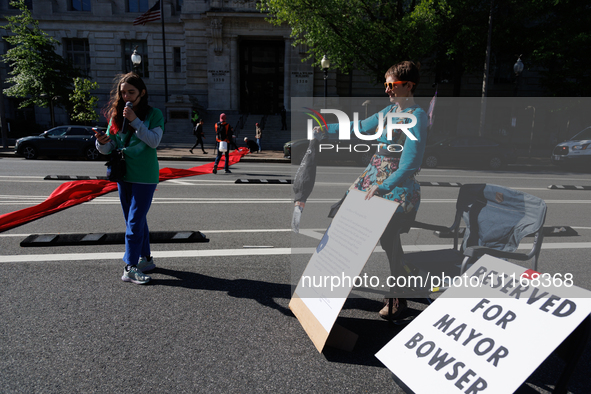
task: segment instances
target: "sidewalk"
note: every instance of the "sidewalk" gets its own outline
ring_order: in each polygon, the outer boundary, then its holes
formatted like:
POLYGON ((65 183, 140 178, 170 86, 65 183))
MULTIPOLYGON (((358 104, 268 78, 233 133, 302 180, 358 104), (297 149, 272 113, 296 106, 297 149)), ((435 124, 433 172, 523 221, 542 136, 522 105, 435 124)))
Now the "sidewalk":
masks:
MULTIPOLYGON (((201 151, 201 147, 198 147, 193 150, 193 154, 188 150, 192 147, 184 143, 178 143, 173 142, 169 143, 164 143, 159 146, 157 150, 159 160, 182 160, 205 161, 211 161, 215 160, 216 154, 214 154, 213 145, 208 145, 206 143, 204 147, 207 154, 205 154, 201 151)), ((271 150, 264 150, 259 153, 250 153, 244 156, 241 160, 241 162, 257 162, 280 163, 289 163, 292 161, 284 157, 283 151, 271 150)))
MULTIPOLYGON (((204 145, 207 154, 204 154, 199 147, 193 150, 193 154, 190 153, 191 144, 184 142, 168 142, 161 143, 157 150, 159 160, 166 161, 182 160, 187 161, 211 161, 215 160, 213 145, 208 143, 204 145)), ((509 168, 516 167, 556 168, 551 162, 549 156, 543 152, 533 152, 530 158, 527 151, 519 152, 516 163, 509 165, 509 168)), ((290 159, 284 157, 283 151, 275 150, 264 150, 260 153, 249 153, 240 160, 244 162, 291 163, 290 159)), ((9 140, 9 148, 0 147, 0 157, 17 157, 14 152, 14 141, 9 140)))
MULTIPOLYGON (((170 160, 201 161, 205 161, 209 162, 215 160, 216 155, 214 153, 213 145, 205 145, 206 155, 201 151, 200 147, 193 150, 193 155, 189 151, 191 144, 171 142, 161 144, 157 149, 158 158, 163 161, 170 160)), ((284 157, 283 151, 273 150, 264 150, 260 153, 249 153, 241 159, 241 162, 256 162, 279 163, 291 163, 290 159, 284 157)), ((14 141, 11 141, 8 148, 0 147, 0 157, 17 157, 14 152, 14 141)))

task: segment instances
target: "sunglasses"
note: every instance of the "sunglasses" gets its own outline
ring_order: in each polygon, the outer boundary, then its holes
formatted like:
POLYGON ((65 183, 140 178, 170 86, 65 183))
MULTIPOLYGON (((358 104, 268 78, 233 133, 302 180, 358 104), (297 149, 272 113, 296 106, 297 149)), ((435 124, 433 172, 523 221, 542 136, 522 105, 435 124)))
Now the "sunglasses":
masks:
POLYGON ((386 82, 385 81, 384 86, 387 90, 388 87, 390 90, 393 90, 395 85, 400 85, 405 84, 411 81, 396 81, 394 82, 386 82))

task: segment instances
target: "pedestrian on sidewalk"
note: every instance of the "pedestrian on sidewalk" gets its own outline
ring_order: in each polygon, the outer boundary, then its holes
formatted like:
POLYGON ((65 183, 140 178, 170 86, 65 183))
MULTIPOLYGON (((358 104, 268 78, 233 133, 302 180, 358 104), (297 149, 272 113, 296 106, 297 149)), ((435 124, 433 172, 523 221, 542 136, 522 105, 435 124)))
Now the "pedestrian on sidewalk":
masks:
POLYGON ((192 111, 191 121, 194 127, 197 125, 199 118, 199 113, 197 109, 195 108, 193 108, 192 111))
POLYGON ((214 164, 213 171, 212 169, 213 174, 217 174, 217 170, 219 162, 223 153, 225 157, 225 163, 224 165, 225 173, 232 173, 229 169, 229 152, 230 144, 232 140, 232 129, 226 121, 226 116, 223 112, 220 116, 220 121, 215 124, 216 140, 218 147, 218 152, 214 164))
POLYGON ((281 116, 282 126, 281 130, 287 130, 286 115, 287 115, 286 110, 284 106, 282 106, 280 113, 281 116))
POLYGON ((204 137, 203 126, 203 119, 200 119, 194 128, 194 132, 193 132, 196 138, 196 141, 193 147, 190 149, 190 153, 194 154, 193 153, 193 149, 194 149, 200 144, 202 150, 204 154, 208 154, 207 153, 204 149, 203 141, 204 137))
POLYGON ((152 279, 143 272, 156 268, 151 256, 147 216, 159 178, 159 166, 156 150, 163 136, 164 119, 161 111, 148 105, 148 93, 144 81, 136 74, 132 72, 119 76, 111 91, 111 97, 104 111, 105 116, 109 121, 107 132, 102 134, 98 129, 95 133, 97 137, 96 146, 98 151, 103 154, 108 154, 118 148, 123 150, 126 164, 126 172, 122 181, 117 182, 120 200, 126 225, 124 261, 126 265, 121 280, 138 284, 146 284, 152 279), (130 136, 128 145, 125 147, 124 141, 130 136), (126 106, 127 101, 131 103, 131 107, 126 106))
POLYGON ((258 146, 258 151, 259 153, 262 152, 261 142, 262 134, 262 127, 258 124, 260 123, 256 123, 256 130, 255 134, 256 142, 258 146))
POLYGON ((249 149, 250 153, 258 152, 259 149, 257 143, 254 141, 245 137, 244 140, 245 143, 247 148, 249 149))

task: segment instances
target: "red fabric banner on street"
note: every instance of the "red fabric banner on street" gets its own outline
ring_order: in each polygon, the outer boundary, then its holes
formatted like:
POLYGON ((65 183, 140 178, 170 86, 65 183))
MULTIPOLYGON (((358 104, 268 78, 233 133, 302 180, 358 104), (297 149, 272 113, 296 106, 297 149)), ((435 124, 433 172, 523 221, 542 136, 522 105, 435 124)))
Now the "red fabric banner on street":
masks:
MULTIPOLYGON (((97 197, 117 190, 117 183, 106 180, 81 180, 68 182, 61 185, 43 202, 35 206, 16 211, 6 214, 0 216, 0 232, 4 231, 76 205, 89 201, 97 197)), ((188 169, 162 168, 160 171, 159 181, 164 181, 177 178, 193 176, 212 173, 214 162, 206 164, 188 169)), ((229 153, 229 165, 233 165, 240 161, 242 157, 249 153, 248 149, 242 147, 237 150, 229 153)), ((218 167, 223 168, 225 160, 223 155, 218 167)))

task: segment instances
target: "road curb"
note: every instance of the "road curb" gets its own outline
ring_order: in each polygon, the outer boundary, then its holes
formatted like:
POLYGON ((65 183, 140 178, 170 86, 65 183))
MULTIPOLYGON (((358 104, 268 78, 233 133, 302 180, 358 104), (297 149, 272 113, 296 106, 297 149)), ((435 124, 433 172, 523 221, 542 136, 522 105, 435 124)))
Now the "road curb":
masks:
MULTIPOLYGON (((211 162, 215 160, 216 155, 212 154, 206 157, 201 155, 187 155, 178 151, 186 149, 175 146, 158 149, 158 159, 161 161, 192 161, 211 162)), ((291 159, 282 157, 283 152, 277 151, 273 151, 274 157, 264 157, 266 153, 258 154, 249 154, 244 156, 240 162, 280 163, 291 163, 291 159)), ((523 162, 520 160, 516 163, 506 166, 510 168, 524 167, 529 168, 556 168, 549 160, 537 158, 539 159, 534 159, 529 162, 523 162)), ((0 148, 0 157, 19 157, 14 153, 13 146, 6 149, 0 148)))
MULTIPOLYGON (((212 155, 208 157, 197 156, 175 155, 168 154, 164 152, 159 152, 158 157, 159 161, 189 161, 212 162, 214 161, 216 156, 212 155)), ((246 155, 239 162, 249 162, 272 163, 291 163, 291 159, 276 157, 261 157, 246 155)), ((0 157, 11 158, 22 158, 16 155, 13 151, 0 151, 0 157)))

